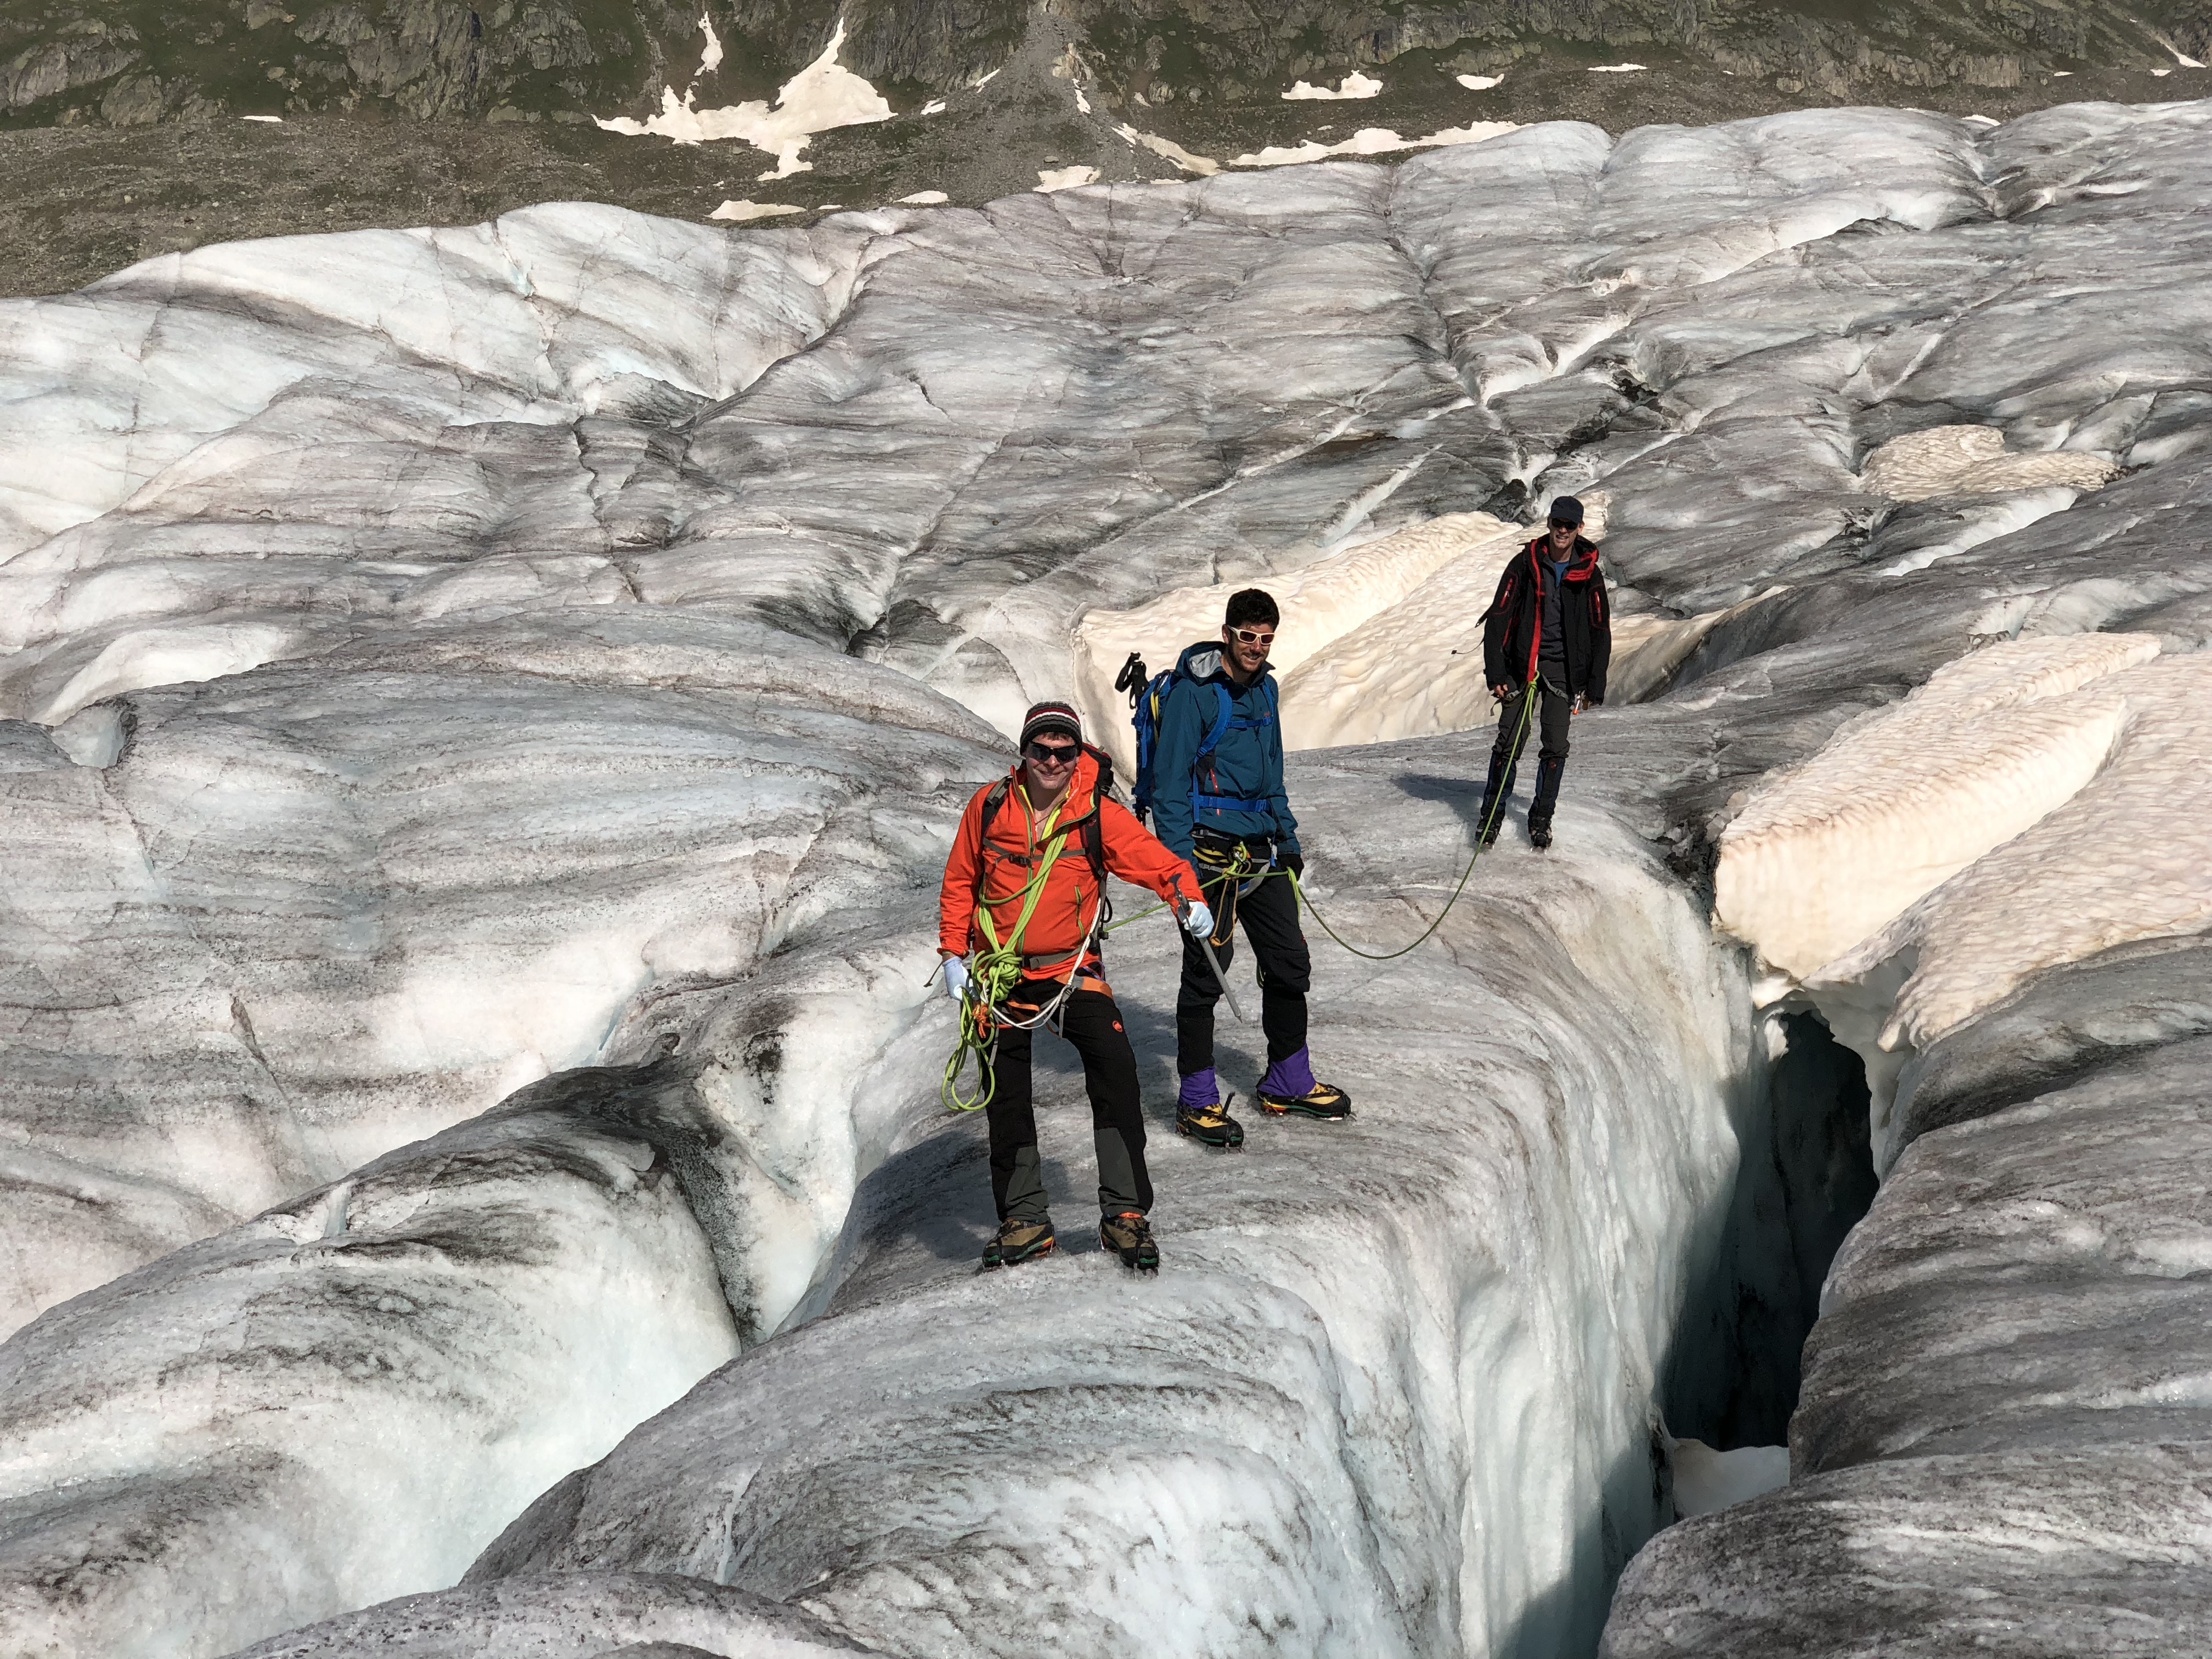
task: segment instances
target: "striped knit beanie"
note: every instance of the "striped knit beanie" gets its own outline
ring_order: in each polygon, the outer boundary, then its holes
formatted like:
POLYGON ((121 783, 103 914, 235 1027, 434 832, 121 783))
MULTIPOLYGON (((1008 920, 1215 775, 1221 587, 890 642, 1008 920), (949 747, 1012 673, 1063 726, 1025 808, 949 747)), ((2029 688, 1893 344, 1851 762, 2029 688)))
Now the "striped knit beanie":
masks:
POLYGON ((1060 732, 1081 742, 1083 735, 1079 715, 1066 702, 1054 701, 1039 702, 1030 707, 1025 714, 1018 745, 1024 750, 1034 738, 1046 732, 1060 732))

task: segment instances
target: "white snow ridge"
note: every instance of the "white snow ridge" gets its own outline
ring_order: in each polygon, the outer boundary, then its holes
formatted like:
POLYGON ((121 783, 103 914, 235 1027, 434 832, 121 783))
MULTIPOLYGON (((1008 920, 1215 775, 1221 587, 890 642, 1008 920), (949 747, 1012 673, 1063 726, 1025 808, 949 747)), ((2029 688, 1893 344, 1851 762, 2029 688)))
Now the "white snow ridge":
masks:
MULTIPOLYGON (((564 204, 473 227, 299 238, 165 256, 63 297, 0 304, 0 1654, 71 1659, 545 1655, 1731 1659, 1990 1650, 2032 1659, 2207 1647, 2212 1132, 2212 104, 2093 104, 1990 126, 1914 112, 1811 111, 1706 129, 1474 125, 1409 147, 1387 131, 1124 186, 1073 164, 979 211, 941 200, 736 228, 564 204), (1254 585, 1281 603, 1275 665, 1304 871, 1313 1060, 1358 1109, 1335 1125, 1248 1110, 1267 1035, 1224 1015, 1217 1060, 1249 1136, 1233 1153, 1173 1134, 1178 938, 1127 892, 1105 962, 1139 1065, 1163 1266, 1139 1277, 1094 1244, 1084 1079, 1060 1044, 1040 1041, 1037 1110, 1061 1249, 988 1275, 988 1125, 938 1103, 953 1016, 934 988, 937 880, 963 804, 1004 769, 1028 703, 1068 697, 1129 769, 1126 659, 1163 670, 1254 585), (1616 647, 1602 701, 1573 717, 1552 849, 1523 830, 1537 757, 1472 867, 1495 725, 1482 613, 1560 495, 1584 501, 1616 647)), ((807 134, 882 102, 836 63, 842 32, 776 106, 700 112, 690 93, 623 131, 747 137, 794 169, 807 134)))

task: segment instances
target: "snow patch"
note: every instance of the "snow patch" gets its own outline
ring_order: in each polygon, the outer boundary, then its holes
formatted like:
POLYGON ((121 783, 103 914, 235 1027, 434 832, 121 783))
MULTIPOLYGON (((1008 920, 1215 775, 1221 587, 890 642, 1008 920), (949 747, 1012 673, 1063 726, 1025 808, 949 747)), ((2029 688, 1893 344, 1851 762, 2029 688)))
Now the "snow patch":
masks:
MULTIPOLYGON (((2212 822, 2203 808, 2203 780, 2212 776, 2212 727, 2203 713, 2212 702, 2212 659, 2199 653, 2150 663, 2156 642, 2143 635, 2094 636, 2130 645, 2125 661, 2142 665, 2068 701, 2098 705, 2100 716, 2117 726, 2110 761, 2055 808, 1925 895, 1881 931, 1823 968, 1808 984, 1815 995, 1896 986, 1892 1009, 1875 1041, 1886 1054, 1923 1048, 2042 971, 2141 939, 2196 933, 2212 926, 2212 822)), ((2060 639, 2018 642, 2057 647, 2060 639)))
POLYGON ((2126 715, 2123 700, 2094 685, 2157 654, 2158 642, 2147 635, 2084 635, 2003 641, 1949 663, 1900 704, 1850 721, 1807 762, 1763 783, 1723 833, 1715 880, 1717 923, 1758 948, 1762 959, 1801 979, 1816 974, 1975 860, 2039 822, 2080 791, 2107 760, 2126 715))
POLYGON ((1479 513, 1452 514, 1385 539, 1407 552, 1441 557, 1433 572, 1403 597, 1329 641, 1287 672, 1280 686, 1285 747, 1298 749, 1331 747, 1471 729, 1496 718, 1485 677, 1480 623, 1504 569, 1527 539, 1527 528, 1479 513))
POLYGON ((1040 169, 1037 175, 1039 182, 1034 188, 1036 191, 1046 193, 1086 185, 1097 182, 1101 173, 1095 166, 1075 164, 1055 169, 1040 169))
POLYGON ((1337 88, 1313 84, 1300 79, 1291 89, 1279 95, 1285 100, 1363 100, 1376 97, 1383 88, 1383 82, 1355 70, 1346 75, 1337 88))
MULTIPOLYGON (((599 128, 630 136, 659 135, 683 145, 736 137, 777 157, 778 167, 760 176, 764 181, 811 170, 811 165, 799 159, 815 133, 848 125, 875 123, 892 118, 892 107, 867 81, 839 65, 836 59, 846 33, 842 18, 823 52, 781 88, 773 106, 764 100, 750 100, 718 109, 701 110, 695 107, 696 85, 679 101, 672 88, 663 88, 661 112, 641 122, 631 117, 592 118, 599 128)), ((708 55, 719 62, 720 45, 708 29, 708 55)))
POLYGON ((1680 1517, 1709 1514, 1787 1486, 1790 1477, 1790 1450, 1786 1445, 1743 1447, 1726 1451, 1717 1450, 1696 1439, 1669 1439, 1667 1443, 1672 1472, 1674 1508, 1680 1517))
POLYGON ((1466 88, 1477 91, 1490 89, 1502 83, 1503 76, 1466 74, 1461 74, 1454 76, 1459 85, 1466 88))
POLYGON ((1231 166, 1272 168, 1319 161, 1333 156, 1377 155, 1410 149, 1444 147, 1476 143, 1520 130, 1522 124, 1507 122, 1474 122, 1463 127, 1445 129, 1419 138, 1407 139, 1392 129, 1362 128, 1350 138, 1328 146, 1310 139, 1295 146, 1271 146, 1233 158, 1231 166))
POLYGON ((1183 171, 1200 176, 1212 176, 1221 172, 1221 164, 1212 159, 1188 152, 1177 143, 1160 136, 1141 131, 1125 123, 1115 129, 1116 134, 1133 147, 1140 147, 1171 161, 1183 171))
POLYGON ((1901 501, 1920 501, 1941 496, 1984 495, 2060 486, 2077 492, 2099 489, 2117 474, 2116 465, 2094 455, 2067 450, 2008 453, 2002 430, 1984 426, 1945 426, 1905 434, 1884 443, 1869 457, 1857 479, 1862 490, 1901 501))
MULTIPOLYGON (((1439 517, 1337 551, 1285 574, 1259 579, 1282 610, 1282 622, 1270 662, 1283 682, 1286 742, 1292 732, 1291 688, 1300 665, 1422 586, 1440 569, 1519 532, 1485 513, 1462 513, 1439 517)), ((1154 673, 1170 666, 1182 650, 1195 641, 1218 637, 1228 596, 1255 581, 1241 579, 1210 586, 1175 590, 1132 611, 1092 611, 1077 627, 1079 690, 1086 717, 1109 737, 1125 769, 1133 763, 1124 702, 1111 688, 1129 652, 1139 653, 1154 673)), ((1292 744, 1355 740, 1324 737, 1292 744)), ((1489 603, 1486 591, 1474 609, 1478 613, 1489 603)))
POLYGON ((804 208, 792 204, 755 202, 748 199, 730 199, 723 202, 708 216, 710 220, 737 222, 743 222, 781 215, 802 212, 804 208))
POLYGON ((908 205, 942 205, 950 200, 946 192, 936 190, 926 190, 914 192, 898 198, 899 204, 908 205))
POLYGON ((1634 63, 1623 63, 1609 65, 1590 66, 1588 72, 1595 73, 1619 73, 1644 72, 1647 66, 1634 63))
POLYGON ((239 117, 241 120, 261 124, 283 124, 283 118, 271 115, 246 115, 239 117))
POLYGON ((925 116, 943 112, 948 106, 946 100, 941 98, 929 100, 916 113, 925 116))

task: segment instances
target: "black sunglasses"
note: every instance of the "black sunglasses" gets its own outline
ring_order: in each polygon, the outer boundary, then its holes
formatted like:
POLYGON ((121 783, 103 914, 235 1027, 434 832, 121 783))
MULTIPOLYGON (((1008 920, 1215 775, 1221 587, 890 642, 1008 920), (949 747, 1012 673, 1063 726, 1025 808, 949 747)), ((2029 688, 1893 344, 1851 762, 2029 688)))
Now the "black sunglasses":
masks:
POLYGON ((1058 765, 1072 765, 1082 753, 1079 745, 1065 745, 1048 744, 1040 741, 1030 744, 1025 751, 1028 757, 1042 763, 1058 765))
POLYGON ((1553 530, 1578 530, 1581 526, 1577 523, 1553 519, 1549 521, 1549 527, 1553 530))

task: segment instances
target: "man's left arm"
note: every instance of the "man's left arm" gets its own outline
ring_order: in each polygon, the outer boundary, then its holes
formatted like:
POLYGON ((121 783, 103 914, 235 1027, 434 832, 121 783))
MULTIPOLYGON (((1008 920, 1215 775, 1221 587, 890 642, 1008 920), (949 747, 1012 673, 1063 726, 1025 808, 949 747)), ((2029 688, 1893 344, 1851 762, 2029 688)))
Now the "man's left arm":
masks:
POLYGON ((1586 685, 1587 702, 1593 707, 1604 702, 1611 649, 1609 599, 1601 570, 1592 573, 1590 603, 1591 659, 1586 685))
POLYGON ((1276 826, 1275 837, 1281 861, 1295 870, 1303 871, 1303 857, 1297 837, 1297 823, 1287 799, 1279 686, 1269 674, 1270 704, 1276 716, 1267 726, 1267 739, 1263 750, 1263 781, 1276 826))
POLYGON ((1141 885, 1171 903, 1186 903, 1203 899, 1200 879, 1194 867, 1140 824, 1132 813, 1111 799, 1100 803, 1100 831, 1106 866, 1110 873, 1133 884, 1141 885))

